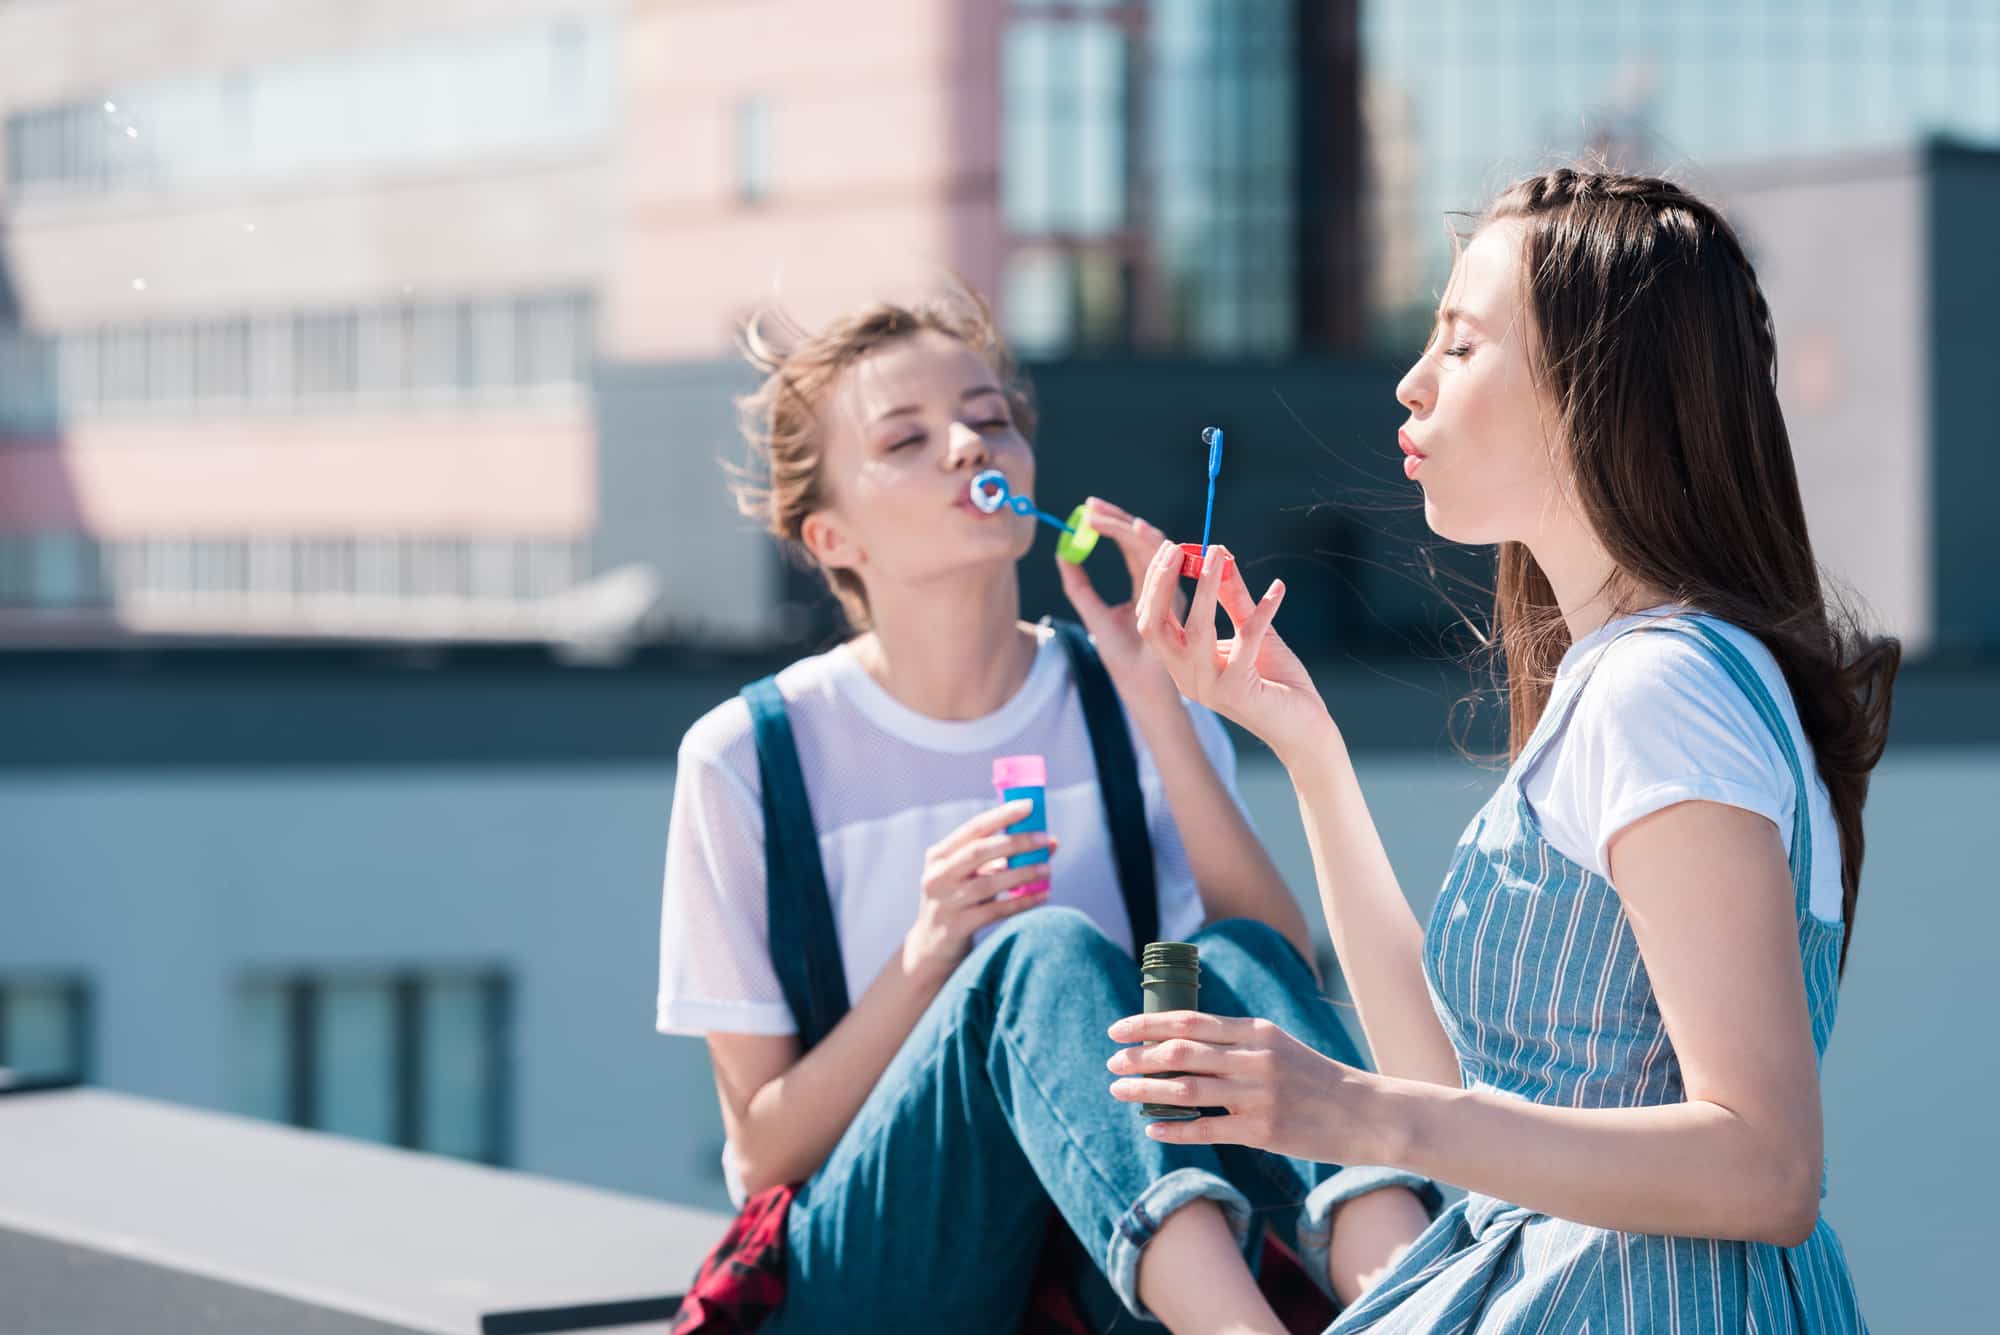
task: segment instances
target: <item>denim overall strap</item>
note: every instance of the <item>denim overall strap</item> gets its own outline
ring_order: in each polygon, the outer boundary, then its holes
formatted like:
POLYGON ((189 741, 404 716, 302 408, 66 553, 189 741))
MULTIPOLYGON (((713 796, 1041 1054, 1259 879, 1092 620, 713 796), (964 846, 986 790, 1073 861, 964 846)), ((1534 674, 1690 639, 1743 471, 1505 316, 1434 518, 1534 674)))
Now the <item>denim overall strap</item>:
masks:
POLYGON ((760 773, 765 840, 768 949, 784 996, 798 1026, 802 1048, 811 1049, 850 1009, 843 964, 814 821, 789 719, 774 677, 765 677, 743 688, 740 694, 749 706, 760 773))
POLYGON ((1809 912, 1812 850, 1809 829, 1811 794, 1790 730, 1759 674, 1732 642, 1711 627, 1691 619, 1666 623, 1666 627, 1689 635, 1701 642, 1749 699, 1756 713, 1770 730, 1787 762, 1795 790, 1795 809, 1789 856, 1795 884, 1795 909, 1801 914, 1809 912))
POLYGON ((1121 704, 1109 676, 1082 627, 1071 621, 1050 619, 1057 638, 1068 655, 1093 752, 1101 798, 1120 885, 1132 933, 1135 954, 1157 938, 1159 921, 1156 873, 1136 758, 1121 704))
MULTIPOLYGON (((767 676, 740 691, 750 710, 759 764, 765 832, 768 940, 772 962, 805 1049, 815 1045, 846 1013, 850 1006, 839 944, 810 804, 784 703, 773 678, 767 676)), ((1053 629, 1069 658, 1097 769, 1107 828, 1136 950, 1158 936, 1158 898, 1155 868, 1135 755, 1115 689, 1083 630, 1072 622, 1053 621, 1053 629)))

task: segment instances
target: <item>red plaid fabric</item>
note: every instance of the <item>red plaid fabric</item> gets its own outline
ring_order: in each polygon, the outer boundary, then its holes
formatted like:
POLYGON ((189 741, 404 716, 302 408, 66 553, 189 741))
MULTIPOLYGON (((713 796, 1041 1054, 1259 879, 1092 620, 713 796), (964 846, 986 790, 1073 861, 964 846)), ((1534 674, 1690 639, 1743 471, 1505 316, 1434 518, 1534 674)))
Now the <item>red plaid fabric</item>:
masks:
MULTIPOLYGON (((747 1200, 732 1226, 702 1264, 670 1328, 670 1335, 749 1335, 784 1298, 786 1217, 797 1188, 777 1185, 747 1200)), ((1091 1335, 1074 1300, 1074 1250, 1063 1246, 1063 1221, 1054 1212, 1031 1284, 1030 1299, 1018 1335, 1091 1335)), ((1315 1335, 1331 1322, 1337 1309, 1306 1274, 1297 1256, 1273 1234, 1267 1234, 1258 1284, 1292 1335, 1315 1335)))

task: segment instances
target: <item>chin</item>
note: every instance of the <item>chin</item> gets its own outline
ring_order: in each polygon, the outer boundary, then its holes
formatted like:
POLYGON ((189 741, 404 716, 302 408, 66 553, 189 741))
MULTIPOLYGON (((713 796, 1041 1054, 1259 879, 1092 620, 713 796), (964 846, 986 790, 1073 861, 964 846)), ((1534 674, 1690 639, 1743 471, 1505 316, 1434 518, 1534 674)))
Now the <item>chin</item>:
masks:
POLYGON ((1427 525, 1436 536, 1451 542, 1471 546, 1493 544, 1505 539, 1493 532, 1494 525, 1480 522, 1480 517, 1468 516, 1448 505, 1443 505, 1427 490, 1424 495, 1424 514, 1427 525))

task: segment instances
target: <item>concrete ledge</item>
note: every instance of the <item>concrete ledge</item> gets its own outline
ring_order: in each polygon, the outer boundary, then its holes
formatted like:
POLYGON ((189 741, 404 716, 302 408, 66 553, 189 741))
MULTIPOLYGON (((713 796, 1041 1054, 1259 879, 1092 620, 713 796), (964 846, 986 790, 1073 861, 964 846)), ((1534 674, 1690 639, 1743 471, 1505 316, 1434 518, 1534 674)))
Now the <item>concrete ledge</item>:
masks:
MULTIPOLYGON (((10 1333, 143 1329, 161 1334, 281 1330, 317 1335, 577 1329, 588 1311, 539 1319, 526 1314, 664 1297, 682 1289, 729 1221, 718 1215, 483 1166, 98 1090, 67 1089, 0 1096, 0 1292, 10 1333)), ((659 1319, 644 1307, 624 1309, 630 1319, 659 1319)))

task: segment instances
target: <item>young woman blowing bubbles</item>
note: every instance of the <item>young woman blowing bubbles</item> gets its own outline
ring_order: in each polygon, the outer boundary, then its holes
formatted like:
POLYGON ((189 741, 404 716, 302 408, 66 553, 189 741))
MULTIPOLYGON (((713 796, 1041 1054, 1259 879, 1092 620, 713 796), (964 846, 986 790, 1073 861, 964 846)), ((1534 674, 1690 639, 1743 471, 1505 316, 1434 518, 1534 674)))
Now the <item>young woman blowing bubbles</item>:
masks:
POLYGON ((1896 643, 1859 639, 1829 610, 1810 545, 1776 386, 1774 336, 1763 294, 1734 234, 1712 208, 1662 180, 1561 170, 1523 180, 1500 196, 1459 258, 1428 346, 1396 390, 1409 415, 1399 439, 1432 529, 1453 541, 1499 544, 1496 614, 1511 708, 1511 769, 1464 834, 1428 925, 1419 925, 1393 877, 1335 720, 1271 624, 1284 592, 1275 582, 1259 601, 1211 561, 1184 624, 1171 610, 1177 555, 1164 544, 1144 577, 1135 622, 1182 691, 1263 737, 1290 771, 1313 852, 1325 915, 1380 1074, 1310 1051, 1271 1020, 1177 1013, 1120 1020, 1114 1039, 1166 1041, 1113 1056, 1117 1099, 1229 1107, 1231 1116, 1151 1125, 1163 1143, 1252 1145, 1299 1158, 1395 1164, 1469 1189, 1331 1329, 1335 1331, 1851 1331, 1865 1328, 1841 1246, 1825 1219, 1819 1062, 1830 1035, 1862 858, 1861 804, 1884 741, 1896 643), (1219 644, 1212 630, 1219 603, 1236 629, 1219 644))
MULTIPOLYGON (((1016 494, 1033 494, 1031 406, 980 304, 963 301, 869 309, 779 349, 752 330, 752 355, 768 376, 744 415, 767 484, 745 488, 744 507, 826 574, 857 634, 775 675, 811 814, 800 857, 822 868, 832 919, 823 933, 798 913, 767 921, 766 798, 752 706, 733 699, 694 724, 680 748, 665 875, 658 1027, 707 1037, 723 1112, 732 1195, 802 1183, 786 1217, 785 1295, 765 1330, 1010 1332, 1018 1328, 1052 1202, 1084 1247, 1085 1306, 1101 1324, 1151 1313, 1179 1332, 1228 1330, 1243 1312, 1269 1318, 1244 1256, 1268 1223, 1290 1238, 1340 1302, 1424 1230, 1440 1196, 1417 1175, 1150 1140, 1138 1115, 1105 1096, 1106 1025, 1141 1006, 1134 944, 1074 667, 1054 628, 1021 622, 1017 570, 1036 537, 1032 518, 978 511, 968 489, 976 473, 999 468, 1016 494), (1049 839, 1004 833, 1025 812, 992 804, 991 761, 1023 752, 1047 757, 1049 839), (780 975, 794 956, 812 956, 845 980, 835 1024, 806 1038, 780 975), (1005 858, 1043 846, 1050 863, 1009 870, 1005 858)), ((1160 936, 1200 945, 1203 1004, 1226 1014, 1278 1016, 1298 1039, 1350 1065, 1361 1058, 1317 990, 1304 917, 1244 817, 1227 734, 1208 710, 1187 703, 1138 637, 1130 606, 1107 609, 1075 566, 1062 576, 1132 729, 1160 936)), ((1095 502, 1093 519, 1138 576, 1162 534, 1114 506, 1095 502)))

